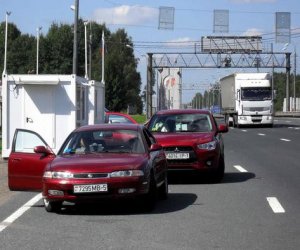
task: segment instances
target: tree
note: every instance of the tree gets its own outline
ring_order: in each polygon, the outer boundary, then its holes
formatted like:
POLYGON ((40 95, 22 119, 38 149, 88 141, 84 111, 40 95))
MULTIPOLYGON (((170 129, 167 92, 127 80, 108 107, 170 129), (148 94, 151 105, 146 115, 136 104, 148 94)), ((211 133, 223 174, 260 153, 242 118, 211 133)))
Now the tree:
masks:
POLYGON ((53 23, 50 28, 47 35, 43 38, 41 36, 40 45, 40 64, 39 69, 40 73, 51 74, 72 74, 73 42, 73 35, 72 30, 70 25, 64 24, 59 24, 53 23))
MULTIPOLYGON (((10 72, 17 73, 21 73, 18 67, 19 66, 15 66, 15 63, 21 63, 25 64, 25 62, 20 61, 16 62, 14 61, 16 56, 15 55, 20 52, 23 51, 23 46, 16 47, 14 44, 20 38, 21 34, 20 30, 19 30, 15 24, 9 23, 8 22, 7 43, 7 71, 10 72)), ((0 40, 0 59, 4 58, 5 36, 5 22, 2 22, 0 26, 0 35, 1 33, 0 40)), ((3 71, 3 64, 4 60, 1 60, 0 64, 1 66, 2 71, 1 72, 3 71)))
POLYGON ((127 109, 128 105, 134 105, 137 109, 141 110, 141 107, 136 106, 141 104, 141 97, 139 96, 141 83, 141 79, 139 74, 136 70, 137 66, 137 62, 133 55, 132 44, 131 38, 128 37, 124 29, 120 29, 114 33, 109 37, 107 44, 106 42, 107 48, 105 69, 106 95, 106 107, 111 110, 118 111, 127 109))

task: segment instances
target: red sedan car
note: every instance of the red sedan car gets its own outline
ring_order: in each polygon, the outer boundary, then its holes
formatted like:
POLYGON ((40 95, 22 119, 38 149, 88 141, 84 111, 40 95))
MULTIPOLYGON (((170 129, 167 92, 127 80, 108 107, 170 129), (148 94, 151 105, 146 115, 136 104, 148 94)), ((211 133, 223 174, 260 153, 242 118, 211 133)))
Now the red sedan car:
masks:
POLYGON ((106 113, 105 111, 105 123, 118 123, 133 124, 137 124, 139 123, 130 116, 130 115, 123 113, 107 111, 106 113))
POLYGON ((101 125, 90 125, 81 127, 73 131, 65 141, 57 155, 53 153, 44 140, 37 133, 27 130, 17 129, 13 140, 12 151, 9 157, 8 166, 8 182, 10 190, 19 190, 42 191, 45 208, 48 212, 60 211, 63 201, 76 202, 86 200, 98 200, 104 198, 139 198, 144 209, 150 210, 154 207, 157 193, 163 198, 167 198, 168 192, 167 169, 167 161, 162 147, 158 144, 153 136, 145 127, 134 124, 119 125, 113 124, 103 124, 101 125))
POLYGON ((228 132, 228 127, 224 124, 217 125, 216 121, 210 111, 194 109, 196 110, 166 110, 157 112, 149 121, 147 126, 157 140, 164 148, 168 162, 168 170, 186 170, 209 171, 213 173, 214 180, 218 182, 223 178, 225 168, 224 157, 224 146, 222 137, 222 133, 228 132))

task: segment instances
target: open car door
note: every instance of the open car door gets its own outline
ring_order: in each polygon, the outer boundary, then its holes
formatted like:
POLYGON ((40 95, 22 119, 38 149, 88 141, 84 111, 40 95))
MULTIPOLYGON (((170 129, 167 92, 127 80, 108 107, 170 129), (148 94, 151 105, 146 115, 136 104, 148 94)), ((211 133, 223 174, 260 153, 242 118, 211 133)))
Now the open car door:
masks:
POLYGON ((40 135, 32 131, 23 129, 16 129, 13 140, 12 146, 12 150, 9 157, 8 162, 8 185, 10 190, 19 191, 42 191, 42 181, 44 170, 47 164, 52 161, 55 157, 55 155, 44 140, 40 135))

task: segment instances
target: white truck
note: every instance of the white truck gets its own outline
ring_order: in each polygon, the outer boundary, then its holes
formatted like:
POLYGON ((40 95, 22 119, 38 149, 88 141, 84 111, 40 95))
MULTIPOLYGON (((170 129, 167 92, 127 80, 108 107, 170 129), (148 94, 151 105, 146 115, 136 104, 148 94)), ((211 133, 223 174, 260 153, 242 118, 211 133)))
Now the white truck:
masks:
POLYGON ((224 113, 226 123, 235 127, 239 127, 242 125, 260 125, 273 126, 273 120, 274 116, 273 107, 273 99, 271 77, 270 73, 235 73, 220 79, 222 109, 223 115, 224 113))

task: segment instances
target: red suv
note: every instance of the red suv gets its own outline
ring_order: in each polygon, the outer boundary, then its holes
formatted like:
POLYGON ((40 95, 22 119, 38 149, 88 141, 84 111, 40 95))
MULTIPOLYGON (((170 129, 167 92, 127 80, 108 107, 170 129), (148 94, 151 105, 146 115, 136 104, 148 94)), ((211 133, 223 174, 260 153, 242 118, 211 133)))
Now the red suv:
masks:
POLYGON ((183 109, 181 110, 163 110, 158 112, 152 116, 148 124, 149 129, 157 140, 163 147, 168 161, 168 170, 187 170, 208 171, 212 172, 214 181, 219 182, 221 181, 224 175, 225 166, 224 157, 224 146, 222 137, 222 133, 228 132, 228 127, 224 124, 217 124, 211 112, 206 110, 183 109))

